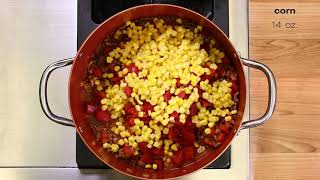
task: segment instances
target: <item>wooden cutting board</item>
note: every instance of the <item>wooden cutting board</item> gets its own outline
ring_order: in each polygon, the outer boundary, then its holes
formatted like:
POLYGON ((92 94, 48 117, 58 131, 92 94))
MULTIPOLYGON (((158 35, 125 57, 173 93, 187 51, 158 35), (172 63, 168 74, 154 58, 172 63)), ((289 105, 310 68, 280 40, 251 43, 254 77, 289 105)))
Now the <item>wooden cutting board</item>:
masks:
MULTIPOLYGON (((251 157, 252 179, 259 180, 291 180, 295 179, 308 180, 320 178, 320 0, 250 0, 249 7, 249 17, 250 57, 264 63, 272 69, 277 80, 278 98, 276 110, 271 120, 263 126, 251 130, 251 157)), ((251 117, 257 117, 263 113, 267 104, 267 88, 266 79, 261 72, 250 70, 251 96, 251 117)))

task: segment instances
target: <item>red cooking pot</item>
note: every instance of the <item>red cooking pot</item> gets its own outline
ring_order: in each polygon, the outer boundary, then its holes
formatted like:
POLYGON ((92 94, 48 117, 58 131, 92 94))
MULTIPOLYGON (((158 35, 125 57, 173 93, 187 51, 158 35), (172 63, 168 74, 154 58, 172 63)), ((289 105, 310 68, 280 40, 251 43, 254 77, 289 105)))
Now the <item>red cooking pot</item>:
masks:
POLYGON ((115 15, 105 21, 99 26, 89 35, 80 48, 75 58, 62 60, 56 62, 48 66, 43 73, 40 83, 39 93, 41 106, 43 111, 47 117, 55 122, 63 125, 76 127, 77 132, 80 136, 88 148, 103 162, 114 169, 120 172, 133 177, 145 179, 149 178, 156 179, 166 179, 179 177, 196 171, 205 167, 217 159, 228 147, 233 139, 240 130, 258 126, 269 120, 275 108, 276 96, 276 86, 275 79, 271 71, 265 65, 251 60, 241 59, 232 45, 228 38, 215 24, 198 13, 182 7, 172 5, 156 4, 151 4, 130 8, 115 15), (109 35, 114 32, 128 21, 151 16, 174 16, 190 20, 202 26, 213 34, 217 42, 222 45, 222 49, 228 57, 232 60, 237 72, 239 76, 239 89, 240 91, 238 112, 235 127, 236 131, 228 135, 223 143, 218 148, 213 151, 208 151, 198 158, 192 163, 179 168, 155 171, 147 169, 129 165, 118 159, 111 153, 105 150, 100 146, 96 146, 91 143, 96 137, 87 123, 85 119, 86 114, 81 101, 81 95, 82 89, 80 85, 84 78, 86 70, 95 50, 102 41, 109 35), (269 105, 264 115, 259 119, 242 122, 242 118, 246 107, 246 81, 243 68, 243 65, 262 70, 268 79, 269 89, 269 105), (69 101, 70 109, 73 119, 72 120, 58 116, 51 112, 47 100, 47 82, 51 72, 58 68, 73 64, 69 81, 69 101))

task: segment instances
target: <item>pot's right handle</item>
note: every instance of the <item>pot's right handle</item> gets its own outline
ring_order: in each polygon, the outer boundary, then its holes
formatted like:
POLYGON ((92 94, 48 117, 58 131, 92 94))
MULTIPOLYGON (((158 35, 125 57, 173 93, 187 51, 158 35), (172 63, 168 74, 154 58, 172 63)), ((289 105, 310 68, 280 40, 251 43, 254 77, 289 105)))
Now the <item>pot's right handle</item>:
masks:
POLYGON ((48 103, 47 92, 47 86, 49 77, 52 71, 59 68, 73 64, 72 63, 74 58, 67 58, 69 59, 65 59, 57 61, 49 65, 44 71, 41 77, 40 81, 39 90, 39 94, 40 104, 43 111, 46 116, 51 120, 59 124, 65 125, 68 126, 74 126, 72 120, 64 117, 58 116, 52 112, 50 108, 48 103))
POLYGON ((243 58, 242 59, 243 64, 249 67, 254 68, 260 70, 266 75, 268 82, 269 97, 268 98, 268 105, 267 109, 263 115, 260 118, 243 122, 241 127, 240 130, 251 128, 259 126, 263 124, 268 120, 270 119, 274 111, 276 104, 276 98, 277 94, 276 89, 276 82, 275 78, 273 74, 269 68, 263 64, 256 61, 243 58))

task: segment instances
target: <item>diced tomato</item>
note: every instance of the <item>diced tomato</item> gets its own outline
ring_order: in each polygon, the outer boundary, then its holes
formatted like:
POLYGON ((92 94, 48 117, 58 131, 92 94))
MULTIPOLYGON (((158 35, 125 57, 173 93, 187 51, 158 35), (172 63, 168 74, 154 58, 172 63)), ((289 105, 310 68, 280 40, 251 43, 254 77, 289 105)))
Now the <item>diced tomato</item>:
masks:
POLYGON ((214 136, 215 134, 215 128, 211 128, 211 131, 210 136, 214 136))
POLYGON ((140 118, 140 120, 141 120, 145 123, 143 124, 148 124, 151 119, 151 117, 145 113, 143 117, 140 118))
POLYGON ((129 73, 135 72, 138 76, 139 71, 140 71, 137 66, 133 63, 131 64, 130 64, 127 66, 128 70, 129 73))
POLYGON ((138 115, 138 113, 134 106, 130 103, 129 103, 125 105, 124 110, 124 111, 132 117, 137 117, 138 115))
POLYGON ((223 77, 225 73, 225 68, 224 70, 223 66, 219 66, 217 70, 216 69, 216 73, 217 73, 219 77, 223 77))
POLYGON ((153 112, 154 111, 154 107, 149 103, 150 102, 144 101, 142 105, 142 111, 146 113, 149 111, 153 112))
POLYGON ((134 121, 135 117, 130 116, 126 118, 128 119, 126 120, 128 125, 130 126, 130 127, 135 125, 134 121))
POLYGON ((187 145, 193 145, 195 141, 195 137, 194 132, 190 131, 187 129, 183 129, 182 132, 182 136, 184 141, 183 142, 187 145))
POLYGON ((232 127, 232 126, 230 121, 227 121, 223 123, 225 123, 225 124, 228 129, 232 127))
POLYGON ((161 140, 168 139, 168 134, 163 134, 162 132, 160 139, 161 140))
POLYGON ((154 163, 157 164, 157 169, 159 170, 163 170, 164 166, 164 164, 162 160, 155 160, 154 163))
POLYGON ((120 84, 120 82, 122 78, 118 76, 115 76, 111 78, 111 82, 114 84, 120 84))
POLYGON ((101 77, 102 75, 103 74, 101 69, 97 67, 92 70, 92 75, 96 77, 101 77))
MULTIPOLYGON (((99 102, 101 99, 106 98, 106 95, 105 92, 101 91, 96 92, 96 98, 99 102)), ((100 102, 99 103, 100 103, 100 102)))
POLYGON ((203 98, 200 98, 199 100, 201 104, 201 106, 203 106, 205 108, 209 107, 211 104, 209 101, 203 98))
POLYGON ((181 114, 175 111, 169 115, 171 116, 169 117, 173 117, 175 121, 176 124, 180 126, 181 126, 185 125, 181 122, 180 123, 180 118, 179 117, 180 115, 181 114))
POLYGON ((178 88, 182 86, 182 84, 180 82, 180 78, 176 78, 176 87, 178 87, 178 88))
POLYGON ((170 140, 175 141, 175 142, 180 140, 180 133, 179 129, 173 126, 169 129, 168 137, 170 140))
POLYGON ((220 142, 222 142, 225 138, 225 134, 221 133, 217 136, 217 141, 220 142))
POLYGON ((125 108, 123 108, 126 113, 130 113, 129 112, 131 108, 135 108, 131 103, 127 103, 124 107, 125 108))
POLYGON ((204 143, 209 146, 212 147, 214 147, 214 143, 212 139, 211 141, 210 139, 206 137, 204 140, 204 143))
POLYGON ((198 91, 199 97, 203 97, 204 90, 203 90, 200 88, 198 88, 198 91))
POLYGON ((142 142, 138 143, 138 146, 140 150, 144 153, 148 152, 149 150, 147 146, 149 144, 146 142, 142 142))
POLYGON ((127 156, 128 157, 132 156, 134 152, 134 148, 130 146, 127 144, 126 143, 123 147, 123 151, 126 157, 127 156))
POLYGON ((103 144, 104 143, 107 141, 108 137, 108 136, 107 132, 103 131, 101 131, 100 134, 100 140, 103 144))
POLYGON ((106 111, 98 110, 95 115, 96 119, 101 122, 107 122, 111 120, 112 120, 111 115, 110 113, 106 111))
POLYGON ((219 126, 219 130, 220 128, 223 132, 228 133, 229 131, 228 126, 227 128, 226 124, 221 123, 219 126))
POLYGON ((129 97, 130 97, 132 92, 133 92, 133 88, 132 88, 128 86, 124 87, 124 93, 129 97))
POLYGON ((171 116, 169 117, 173 117, 175 121, 176 120, 179 120, 180 113, 179 113, 175 111, 169 115, 171 116))
POLYGON ((196 105, 196 103, 193 103, 190 107, 189 109, 191 117, 192 116, 194 116, 198 114, 198 109, 196 105))
POLYGON ((224 64, 225 65, 230 63, 230 62, 229 58, 225 55, 222 59, 222 64, 224 64))
POLYGON ((171 100, 172 94, 169 92, 171 91, 166 91, 163 96, 164 96, 164 100, 165 102, 169 102, 170 98, 171 100))
POLYGON ((141 159, 140 160, 146 164, 148 164, 152 162, 152 158, 153 159, 151 154, 149 153, 144 153, 141 157, 141 159))
POLYGON ((187 129, 191 131, 193 131, 196 127, 194 123, 193 124, 191 120, 187 120, 185 124, 184 124, 187 129))
POLYGON ((214 69, 210 68, 210 74, 211 78, 215 76, 215 72, 216 72, 214 69))
POLYGON ((183 154, 184 160, 193 160, 195 157, 195 148, 191 146, 189 147, 187 147, 183 148, 183 154))
POLYGON ((211 78, 211 76, 209 75, 201 75, 200 78, 201 81, 210 80, 211 78))
POLYGON ((135 108, 131 108, 129 111, 129 112, 133 117, 137 117, 138 115, 138 113, 136 109, 135 108))
POLYGON ((140 118, 140 120, 141 120, 145 123, 143 124, 148 124, 151 119, 151 118, 146 112, 143 117, 140 118))
POLYGON ((185 125, 181 122, 180 121, 179 119, 175 121, 175 124, 178 126, 183 127, 185 125))
POLYGON ((157 148, 153 147, 152 150, 153 155, 158 156, 163 156, 164 154, 164 153, 163 149, 159 148, 157 148))
POLYGON ((184 91, 180 91, 180 94, 179 92, 178 97, 182 98, 183 99, 187 99, 188 98, 186 93, 184 91))
POLYGON ((173 155, 172 160, 173 164, 178 165, 176 166, 181 166, 184 162, 183 156, 183 152, 184 151, 180 150, 178 151, 173 155))
POLYGON ((210 80, 215 76, 216 72, 213 68, 210 68, 210 64, 207 64, 203 66, 207 68, 210 70, 210 74, 209 75, 205 74, 200 77, 201 79, 201 81, 207 80, 211 81, 210 80))
POLYGON ((86 104, 86 111, 88 114, 92 114, 97 110, 97 106, 96 106, 92 104, 86 104))

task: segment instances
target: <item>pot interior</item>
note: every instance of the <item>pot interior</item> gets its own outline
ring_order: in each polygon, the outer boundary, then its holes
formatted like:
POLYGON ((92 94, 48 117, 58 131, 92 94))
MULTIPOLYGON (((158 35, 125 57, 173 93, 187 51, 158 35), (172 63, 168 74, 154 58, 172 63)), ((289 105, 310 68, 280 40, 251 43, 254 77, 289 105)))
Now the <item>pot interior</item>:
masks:
POLYGON ((138 178, 151 178, 155 179, 174 178, 193 172, 202 168, 209 164, 216 159, 227 149, 237 132, 231 133, 227 136, 225 140, 218 148, 213 151, 208 151, 199 157, 195 161, 180 168, 156 171, 132 166, 116 158, 113 154, 106 151, 99 145, 95 145, 92 143, 96 138, 85 118, 86 114, 82 101, 82 93, 81 82, 83 81, 87 67, 98 45, 107 37, 121 27, 128 21, 146 17, 163 16, 173 16, 188 19, 200 25, 205 29, 209 30, 219 44, 222 44, 221 49, 229 58, 233 63, 237 71, 239 79, 239 91, 240 91, 238 112, 235 129, 239 130, 242 122, 242 118, 245 107, 246 93, 246 85, 244 73, 241 61, 226 35, 215 25, 209 20, 197 13, 187 9, 172 5, 154 4, 135 7, 121 12, 111 17, 94 30, 82 45, 78 52, 71 71, 69 82, 69 103, 71 112, 77 131, 87 146, 98 158, 109 166, 125 174, 138 178))

